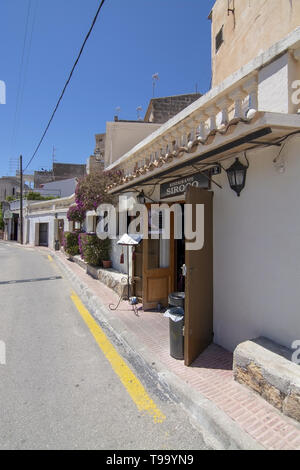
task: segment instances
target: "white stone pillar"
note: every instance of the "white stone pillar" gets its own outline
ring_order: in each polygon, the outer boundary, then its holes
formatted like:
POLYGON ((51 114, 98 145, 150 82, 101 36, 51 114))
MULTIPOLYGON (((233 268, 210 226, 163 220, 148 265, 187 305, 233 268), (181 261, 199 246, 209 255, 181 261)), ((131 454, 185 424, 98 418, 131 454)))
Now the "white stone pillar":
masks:
POLYGON ((258 86, 257 77, 253 77, 247 81, 243 86, 243 88, 249 96, 249 109, 247 115, 251 116, 250 115, 250 113, 257 112, 258 110, 258 86))
POLYGON ((216 115, 218 114, 218 110, 216 106, 214 105, 213 105, 206 109, 206 114, 208 115, 209 119, 209 132, 211 132, 217 129, 216 122, 216 115))
POLYGON ((228 96, 234 101, 234 118, 238 119, 244 117, 243 114, 242 104, 245 93, 241 88, 239 88, 235 90, 228 96))
POLYGON ((216 103, 217 108, 221 111, 221 121, 219 126, 220 128, 224 127, 228 124, 229 120, 228 110, 230 105, 230 100, 226 97, 222 98, 216 103))
POLYGON ((205 124, 208 116, 206 114, 202 113, 201 113, 197 115, 197 119, 195 120, 197 124, 196 134, 200 140, 204 140, 206 136, 206 129, 205 124))

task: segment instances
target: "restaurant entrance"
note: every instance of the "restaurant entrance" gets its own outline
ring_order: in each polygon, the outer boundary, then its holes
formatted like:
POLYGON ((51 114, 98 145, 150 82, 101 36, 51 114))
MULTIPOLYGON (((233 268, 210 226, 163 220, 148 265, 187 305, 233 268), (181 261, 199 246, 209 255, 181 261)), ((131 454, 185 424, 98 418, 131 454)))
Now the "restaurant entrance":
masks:
POLYGON ((213 340, 213 192, 191 186, 186 190, 185 203, 180 202, 183 216, 181 220, 182 226, 185 226, 184 216, 187 203, 191 209, 191 229, 196 233, 196 237, 200 235, 197 231, 201 225, 203 232, 203 244, 193 246, 193 240, 187 239, 183 236, 179 239, 174 239, 174 214, 171 210, 171 223, 170 240, 159 238, 151 239, 151 232, 148 239, 144 239, 136 251, 134 267, 136 278, 136 288, 142 300, 144 310, 155 310, 159 307, 167 307, 169 294, 173 292, 185 292, 184 360, 186 365, 190 365, 213 340), (199 214, 203 216, 202 225, 195 221, 199 214), (197 206, 202 208, 197 214, 197 206))

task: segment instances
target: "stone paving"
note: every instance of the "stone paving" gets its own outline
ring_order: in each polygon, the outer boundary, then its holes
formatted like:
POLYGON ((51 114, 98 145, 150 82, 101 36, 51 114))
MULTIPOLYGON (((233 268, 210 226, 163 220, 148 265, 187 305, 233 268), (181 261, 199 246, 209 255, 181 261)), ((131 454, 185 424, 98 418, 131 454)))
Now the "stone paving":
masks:
MULTIPOLYGON (((185 367, 182 361, 174 360, 169 354, 169 328, 168 321, 160 312, 144 312, 139 305, 138 315, 135 314, 131 306, 126 302, 122 301, 117 311, 111 311, 111 316, 119 318, 131 332, 137 335, 139 339, 149 350, 153 356, 157 356, 160 362, 194 389, 212 402, 225 413, 244 431, 266 449, 273 450, 300 450, 300 427, 297 422, 286 417, 266 402, 258 395, 233 380, 232 365, 232 354, 217 345, 213 344, 195 360, 191 367, 185 367)), ((100 298, 103 305, 109 308, 109 304, 117 304, 118 296, 101 282, 88 276, 83 269, 76 264, 68 261, 63 253, 56 253, 62 261, 100 298)))

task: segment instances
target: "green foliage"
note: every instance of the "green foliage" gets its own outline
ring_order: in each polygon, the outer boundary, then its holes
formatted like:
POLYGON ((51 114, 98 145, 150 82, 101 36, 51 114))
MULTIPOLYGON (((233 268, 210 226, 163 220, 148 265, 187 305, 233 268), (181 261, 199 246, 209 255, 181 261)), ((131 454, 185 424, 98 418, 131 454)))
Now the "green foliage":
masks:
POLYGON ((65 250, 68 255, 73 256, 80 254, 79 246, 78 241, 78 235, 79 235, 78 231, 73 231, 75 232, 64 232, 64 236, 63 245, 65 250))
POLYGON ((81 224, 82 224, 85 218, 85 210, 77 205, 70 207, 67 214, 67 217, 69 221, 78 222, 81 224))
POLYGON ((0 230, 4 230, 5 225, 4 222, 2 209, 2 205, 0 202, 0 230))
POLYGON ((7 202, 11 202, 16 200, 16 197, 12 196, 7 196, 6 199, 7 202))
POLYGON ((78 207, 86 212, 87 211, 96 209, 101 203, 114 203, 114 197, 107 193, 106 189, 108 185, 112 180, 112 175, 102 171, 97 172, 93 173, 87 175, 78 182, 75 193, 75 200, 78 207))
POLYGON ((96 234, 80 233, 79 236, 79 246, 80 252, 84 260, 89 264, 93 266, 100 266, 103 259, 104 260, 109 260, 109 257, 111 245, 111 240, 109 239, 102 240, 98 238, 96 234))
POLYGON ((26 196, 25 196, 27 200, 33 201, 34 200, 46 201, 49 200, 57 199, 57 197, 53 196, 42 196, 39 192, 35 192, 31 191, 32 192, 28 192, 26 196))

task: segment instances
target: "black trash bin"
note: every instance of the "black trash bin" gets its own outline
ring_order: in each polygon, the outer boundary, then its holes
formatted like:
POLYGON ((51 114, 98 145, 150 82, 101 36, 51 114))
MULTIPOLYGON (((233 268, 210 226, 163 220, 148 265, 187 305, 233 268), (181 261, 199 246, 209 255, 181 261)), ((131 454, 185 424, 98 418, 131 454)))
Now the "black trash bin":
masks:
POLYGON ((172 292, 174 293, 170 293, 168 297, 168 301, 170 306, 175 306, 182 307, 184 310, 185 296, 185 292, 172 292))
POLYGON ((176 307, 172 313, 173 318, 169 317, 169 323, 170 345, 170 355, 174 358, 180 360, 184 360, 184 313, 181 308, 176 307), (178 310, 178 314, 175 313, 175 310, 178 310), (175 322, 176 315, 178 318, 175 322))
POLYGON ((165 315, 170 318, 169 319, 170 349, 170 356, 176 359, 183 360, 184 358, 184 312, 185 292, 174 292, 168 295, 169 307, 165 315))

